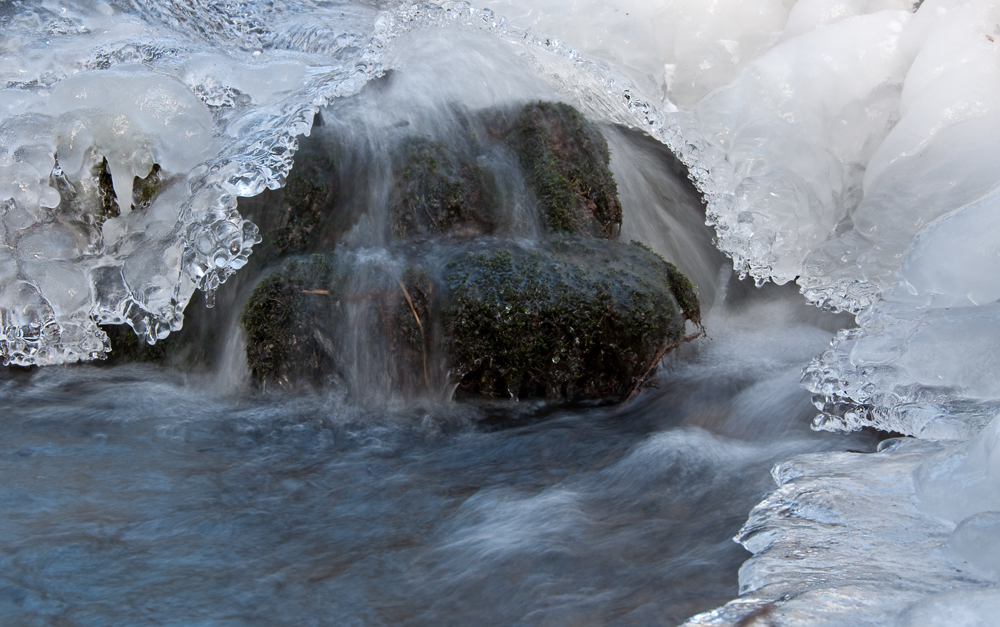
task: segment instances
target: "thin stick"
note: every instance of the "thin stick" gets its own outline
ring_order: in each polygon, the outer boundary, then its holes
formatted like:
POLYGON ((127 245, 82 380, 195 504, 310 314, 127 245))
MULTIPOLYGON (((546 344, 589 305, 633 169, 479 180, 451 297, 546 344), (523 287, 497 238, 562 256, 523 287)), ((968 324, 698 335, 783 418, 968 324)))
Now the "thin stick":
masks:
POLYGON ((409 293, 401 279, 397 278, 398 283, 402 290, 405 298, 418 325, 423 340, 421 344, 425 384, 428 390, 430 389, 429 377, 427 364, 426 347, 426 335, 421 321, 409 293))
POLYGON ((621 396, 621 401, 636 395, 655 370, 660 361, 669 351, 678 347, 680 343, 685 343, 706 335, 704 326, 697 332, 689 335, 682 338, 678 344, 669 343, 662 347, 656 354, 651 364, 645 373, 635 381, 633 385, 621 396))

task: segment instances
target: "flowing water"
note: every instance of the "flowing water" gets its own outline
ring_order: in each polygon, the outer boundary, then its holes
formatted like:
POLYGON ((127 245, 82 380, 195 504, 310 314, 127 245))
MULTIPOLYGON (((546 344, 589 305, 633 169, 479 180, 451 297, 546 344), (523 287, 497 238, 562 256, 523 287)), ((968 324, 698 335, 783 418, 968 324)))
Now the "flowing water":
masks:
POLYGON ((748 554, 731 539, 752 507, 771 487, 770 465, 795 453, 851 447, 870 451, 873 442, 812 433, 804 426, 813 410, 798 382, 801 360, 823 348, 831 328, 783 292, 715 307, 712 338, 672 359, 660 386, 619 407, 518 408, 520 425, 498 428, 489 421, 489 409, 450 403, 373 413, 328 396, 291 397, 219 394, 211 379, 150 367, 53 367, 4 381, 0 457, 3 553, 0 622, 10 625, 509 625, 672 625, 736 596, 736 570, 748 554))

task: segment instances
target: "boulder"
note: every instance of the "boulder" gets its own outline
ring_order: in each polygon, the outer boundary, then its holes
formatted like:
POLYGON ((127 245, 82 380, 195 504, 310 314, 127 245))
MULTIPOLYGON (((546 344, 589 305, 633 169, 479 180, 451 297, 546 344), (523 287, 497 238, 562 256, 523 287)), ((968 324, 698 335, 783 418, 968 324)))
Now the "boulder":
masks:
POLYGON ((497 243, 456 253, 446 263, 442 280, 444 290, 440 310, 449 365, 463 392, 486 396, 533 397, 575 399, 617 399, 628 395, 644 381, 665 353, 684 340, 685 318, 698 320, 698 311, 684 309, 680 302, 692 303, 693 293, 675 294, 671 277, 679 274, 674 266, 640 245, 565 237, 542 247, 523 248, 497 243))
MULTIPOLYGON (((331 255, 289 260, 259 283, 243 312, 249 364, 258 381, 293 388, 302 383, 325 385, 335 378, 351 377, 348 318, 347 308, 363 303, 385 345, 372 349, 387 356, 386 376, 394 376, 401 387, 418 393, 457 385, 462 396, 569 399, 620 399, 637 389, 665 354, 685 339, 685 318, 698 322, 697 299, 674 266, 640 245, 573 236, 530 247, 492 238, 475 239, 442 252, 438 246, 411 252, 407 266, 398 275, 364 283, 355 280, 362 271, 342 256, 331 255)), ((343 381, 352 389, 359 382, 343 381)))
POLYGON ((614 178, 608 167, 610 154, 606 140, 596 127, 571 106, 563 103, 537 102, 524 106, 512 120, 501 114, 493 124, 493 133, 500 136, 515 151, 529 183, 536 194, 545 223, 555 232, 583 234, 609 239, 617 238, 622 220, 622 210, 614 178))
POLYGON ((497 224, 496 207, 493 190, 495 183, 489 171, 461 152, 449 149, 444 144, 420 138, 408 140, 399 152, 406 157, 395 167, 398 175, 390 210, 393 221, 393 236, 397 239, 429 238, 446 236, 471 237, 492 234, 497 224))

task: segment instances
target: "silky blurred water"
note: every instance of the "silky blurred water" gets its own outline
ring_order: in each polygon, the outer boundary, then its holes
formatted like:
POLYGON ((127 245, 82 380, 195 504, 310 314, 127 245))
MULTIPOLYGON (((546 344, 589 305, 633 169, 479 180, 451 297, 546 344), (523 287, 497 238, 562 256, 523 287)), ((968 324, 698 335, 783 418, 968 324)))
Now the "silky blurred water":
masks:
POLYGON ((768 471, 774 462, 801 451, 853 448, 870 450, 871 441, 811 433, 805 426, 812 409, 796 380, 802 358, 823 347, 835 322, 793 303, 795 293, 777 288, 748 294, 729 293, 709 318, 711 337, 671 358, 657 388, 616 407, 545 408, 541 405, 428 405, 395 412, 362 411, 332 396, 221 395, 210 376, 186 375, 153 367, 57 367, 4 375, 0 409, 0 625, 671 625, 736 596, 736 568, 749 555, 731 540, 753 505, 773 486, 768 471))

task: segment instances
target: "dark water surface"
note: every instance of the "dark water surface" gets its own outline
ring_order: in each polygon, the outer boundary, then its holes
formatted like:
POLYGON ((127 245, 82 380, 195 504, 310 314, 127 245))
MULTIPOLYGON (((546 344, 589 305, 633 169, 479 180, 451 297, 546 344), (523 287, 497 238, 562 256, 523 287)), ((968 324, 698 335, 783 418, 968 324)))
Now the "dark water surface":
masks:
POLYGON ((717 307, 709 321, 712 337, 672 358, 656 388, 621 406, 545 410, 527 403, 486 408, 455 404, 380 411, 355 409, 336 397, 226 396, 212 390, 217 380, 148 367, 56 367, 5 379, 0 394, 0 623, 4 625, 669 625, 735 597, 737 567, 749 555, 731 539, 753 506, 772 485, 768 472, 773 462, 801 451, 870 446, 867 441, 811 433, 804 426, 813 411, 797 381, 802 358, 822 348, 834 323, 791 303, 796 294, 775 288, 729 308, 717 307), (511 428, 485 428, 484 421, 503 411, 511 428))

